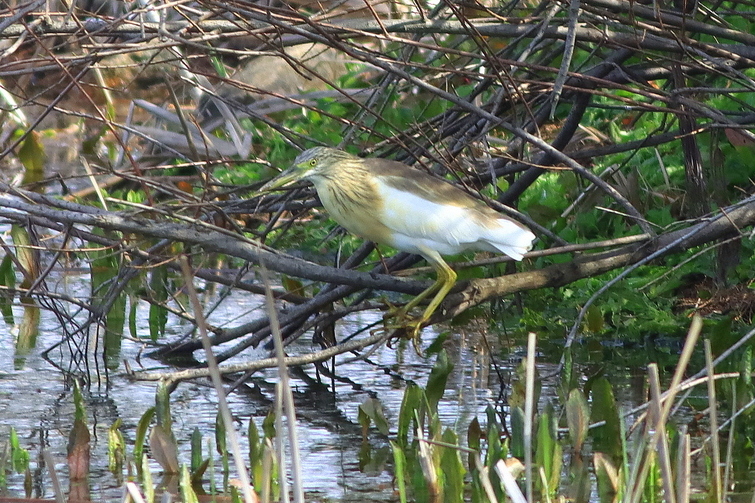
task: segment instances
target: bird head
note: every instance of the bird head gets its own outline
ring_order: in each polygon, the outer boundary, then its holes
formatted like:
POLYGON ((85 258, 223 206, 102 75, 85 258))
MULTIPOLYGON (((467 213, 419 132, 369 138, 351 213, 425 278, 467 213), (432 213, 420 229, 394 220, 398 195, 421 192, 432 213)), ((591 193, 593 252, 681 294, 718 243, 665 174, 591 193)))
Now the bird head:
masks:
POLYGON ((315 147, 305 151, 298 155, 291 167, 281 173, 276 177, 265 184, 260 190, 264 191, 279 188, 300 180, 311 180, 318 177, 327 177, 332 171, 338 167, 340 161, 357 158, 345 152, 335 149, 327 147, 315 147))

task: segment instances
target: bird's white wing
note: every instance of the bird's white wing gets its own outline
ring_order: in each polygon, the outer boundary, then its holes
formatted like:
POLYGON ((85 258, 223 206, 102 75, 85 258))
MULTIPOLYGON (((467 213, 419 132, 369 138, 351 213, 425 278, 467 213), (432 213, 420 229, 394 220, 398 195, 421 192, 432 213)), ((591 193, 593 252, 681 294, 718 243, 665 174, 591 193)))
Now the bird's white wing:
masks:
POLYGON ((383 203, 381 219, 383 224, 394 233, 395 247, 408 251, 417 252, 412 247, 413 243, 422 244, 443 254, 454 254, 466 249, 468 245, 479 240, 481 236, 481 229, 469 216, 467 208, 427 200, 414 194, 381 183, 379 188, 383 203))
POLYGON ((504 253, 517 260, 521 260, 523 254, 528 251, 535 236, 527 229, 483 206, 470 205, 468 201, 462 206, 450 201, 429 200, 415 194, 384 183, 379 183, 377 187, 383 202, 381 215, 375 215, 392 233, 392 246, 405 251, 422 254, 424 248, 434 250, 444 255, 456 254, 468 249, 475 249, 504 253))

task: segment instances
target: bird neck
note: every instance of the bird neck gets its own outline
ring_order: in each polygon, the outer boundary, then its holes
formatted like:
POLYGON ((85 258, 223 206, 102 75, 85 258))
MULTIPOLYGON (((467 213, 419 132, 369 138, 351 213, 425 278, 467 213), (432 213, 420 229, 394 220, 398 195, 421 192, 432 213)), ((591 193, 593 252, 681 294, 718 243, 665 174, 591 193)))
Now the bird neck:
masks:
POLYGON ((360 162, 351 163, 346 160, 341 160, 338 167, 323 173, 319 173, 317 177, 313 177, 312 181, 325 208, 340 224, 345 225, 341 220, 356 212, 366 212, 366 214, 374 214, 380 204, 375 185, 369 172, 360 162))

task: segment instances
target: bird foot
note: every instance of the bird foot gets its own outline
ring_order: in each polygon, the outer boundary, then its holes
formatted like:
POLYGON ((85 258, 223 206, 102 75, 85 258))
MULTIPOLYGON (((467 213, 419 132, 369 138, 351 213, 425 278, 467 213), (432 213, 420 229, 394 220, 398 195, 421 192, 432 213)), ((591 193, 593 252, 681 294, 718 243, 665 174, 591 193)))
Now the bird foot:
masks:
POLYGON ((387 307, 383 317, 384 320, 392 319, 401 320, 397 322, 403 325, 410 324, 419 319, 424 323, 427 319, 419 316, 415 317, 410 314, 410 311, 416 307, 412 302, 406 304, 396 305, 385 299, 381 300, 387 307))
MULTIPOLYGON (((386 304, 387 308, 385 313, 383 316, 383 320, 386 321, 389 319, 394 319, 405 320, 409 317, 406 303, 403 305, 398 305, 394 304, 387 300, 383 298, 382 301, 386 304)), ((402 320, 399 324, 403 323, 402 320)))
POLYGON ((420 335, 422 327, 423 320, 419 319, 414 319, 411 323, 407 328, 408 333, 412 341, 412 344, 416 353, 420 357, 425 357, 421 347, 421 337, 420 335))
POLYGON ((412 323, 413 319, 408 312, 405 305, 401 306, 397 306, 389 303, 387 303, 388 307, 383 316, 383 323, 387 330, 396 330, 400 329, 403 333, 404 329, 412 323))
POLYGON ((394 330, 393 339, 398 339, 402 338, 411 339, 413 347, 418 356, 424 356, 420 346, 421 342, 420 334, 424 320, 422 318, 410 316, 403 307, 398 308, 394 306, 390 306, 383 318, 386 330, 394 330))

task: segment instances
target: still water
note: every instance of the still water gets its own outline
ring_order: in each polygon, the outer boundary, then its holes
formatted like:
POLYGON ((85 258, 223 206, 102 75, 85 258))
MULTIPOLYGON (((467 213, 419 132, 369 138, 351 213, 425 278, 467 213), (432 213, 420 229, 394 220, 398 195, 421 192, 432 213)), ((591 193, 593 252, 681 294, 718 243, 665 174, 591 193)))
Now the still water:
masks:
MULTIPOLYGON (((357 417, 359 405, 369 398, 379 398, 390 424, 394 424, 408 380, 424 386, 435 357, 419 357, 410 344, 397 344, 393 348, 383 347, 364 361, 345 363, 352 355, 337 358, 335 377, 320 377, 311 366, 294 374, 292 384, 296 403, 305 489, 309 501, 396 501, 392 477, 384 465, 391 460, 387 440, 372 432, 373 464, 360 469, 358 453, 363 441, 357 417)), ((41 450, 46 448, 57 462, 55 468, 64 484, 67 479, 66 446, 74 415, 71 382, 65 371, 72 370, 70 352, 98 351, 92 347, 84 348, 68 344, 58 347, 44 359, 43 351, 61 341, 60 321, 49 311, 40 309, 38 331, 30 330, 27 324, 36 314, 20 305, 14 307, 14 321, 0 324, 0 445, 6 444, 11 426, 18 432, 21 445, 32 453, 33 498, 54 498, 48 471, 42 467, 41 450)), ((126 337, 122 345, 118 369, 105 371, 101 362, 88 358, 89 374, 95 378, 86 392, 90 430, 92 434, 91 495, 96 502, 120 500, 122 483, 107 470, 107 430, 118 418, 130 452, 138 420, 154 402, 156 382, 134 382, 124 376, 124 360, 133 368, 169 369, 144 355, 151 349, 143 342, 126 337)), ((444 345, 455 367, 439 409, 444 426, 456 428, 464 439, 467 424, 476 416, 483 422, 485 407, 501 403, 501 375, 508 385, 512 368, 521 358, 515 347, 493 361, 478 332, 454 331, 444 345)), ((203 435, 205 445, 214 444, 214 428, 218 402, 208 380, 181 383, 171 396, 175 435, 183 449, 178 459, 183 463, 189 463, 189 440, 196 427, 203 435)), ((251 417, 259 427, 273 405, 276 370, 260 371, 227 398, 244 443, 248 421, 251 417)), ((258 317, 264 299, 239 293, 226 300, 208 321, 219 326, 234 326, 258 317)), ((86 298, 90 286, 74 275, 58 281, 68 295, 86 298)), ((375 320, 374 316, 353 316, 337 328, 346 335, 375 320)), ((15 474, 9 477, 7 496, 24 497, 23 476, 15 474)), ((308 353, 316 349, 306 337, 286 349, 291 356, 308 353)), ((169 320, 168 339, 184 335, 189 327, 177 318, 169 320)), ((139 334, 148 334, 147 307, 139 305, 137 327, 139 334)), ((229 364, 268 356, 266 350, 249 350, 229 364)), ((428 328, 422 333, 426 347, 438 334, 428 328)), ((159 480, 160 468, 156 463, 153 467, 154 480, 159 480)))
MULTIPOLYGON (((93 382, 85 391, 92 450, 90 489, 92 501, 120 501, 124 481, 107 470, 108 429, 120 418, 129 454, 133 446, 137 422, 155 401, 156 382, 132 381, 125 376, 125 368, 171 371, 146 355, 153 348, 141 339, 124 336, 119 356, 107 371, 100 358, 71 358, 71 354, 101 354, 102 341, 63 343, 44 357, 43 352, 61 341, 62 332, 59 319, 49 310, 28 309, 19 304, 13 307, 13 320, 0 321, 0 447, 6 446, 11 426, 17 431, 21 446, 30 451, 33 481, 31 497, 52 499, 54 495, 49 472, 42 462, 41 450, 49 451, 56 463, 55 470, 65 487, 67 478, 66 450, 74 414, 70 374, 86 372, 93 382)), ((312 366, 291 371, 306 501, 381 502, 398 501, 389 467, 392 461, 388 440, 372 429, 368 439, 372 450, 371 463, 360 467, 360 450, 363 445, 362 430, 357 418, 360 404, 371 398, 379 399, 390 425, 394 425, 408 381, 424 387, 436 356, 419 357, 408 342, 378 349, 365 360, 351 361, 352 355, 338 356, 334 376, 319 376, 312 366)), ((477 417, 483 424, 488 405, 502 411, 515 369, 524 354, 519 342, 502 333, 483 335, 485 323, 473 323, 464 328, 446 328, 444 346, 454 367, 438 409, 443 426, 454 428, 463 440, 470 421, 477 417)), ((174 433, 180 445, 179 461, 188 465, 191 433, 197 428, 202 434, 205 458, 213 445, 218 400, 208 380, 182 382, 171 394, 174 433)), ((652 351, 632 351, 634 361, 618 355, 604 345, 584 360, 583 374, 590 375, 592 363, 608 375, 621 410, 625 412, 646 401, 645 366, 653 357, 652 351)), ((242 444, 242 452, 247 452, 246 433, 250 418, 261 429, 262 421, 274 405, 277 370, 271 369, 258 372, 227 397, 242 444)), ((218 327, 233 327, 258 318, 263 311, 264 299, 236 291, 211 313, 208 322, 218 327)), ((556 402, 554 368, 561 355, 559 341, 541 344, 537 367, 542 380, 540 411, 546 401, 556 402)), ((86 300, 90 289, 85 275, 70 274, 56 281, 56 291, 86 300)), ((379 312, 351 316, 336 328, 340 338, 378 320, 379 312)), ((9 475, 6 490, 0 497, 25 497, 23 475, 9 475)), ((170 342, 187 334, 191 327, 178 318, 169 318, 166 340, 170 342)), ((137 305, 136 334, 148 338, 148 305, 137 305)), ((286 349, 290 356, 303 355, 317 349, 307 335, 286 349)), ((268 357, 266 349, 249 350, 227 363, 236 363, 268 357)), ((425 349, 440 333, 427 328, 422 332, 425 349)), ((693 411, 682 411, 681 423, 692 422, 693 411)), ((161 467, 151 464, 154 481, 160 480, 161 467)), ((206 291, 204 301, 212 305, 212 292, 206 291)), ((629 413, 625 421, 629 427, 636 417, 629 413)), ((704 409, 705 396, 698 396, 704 409)))

